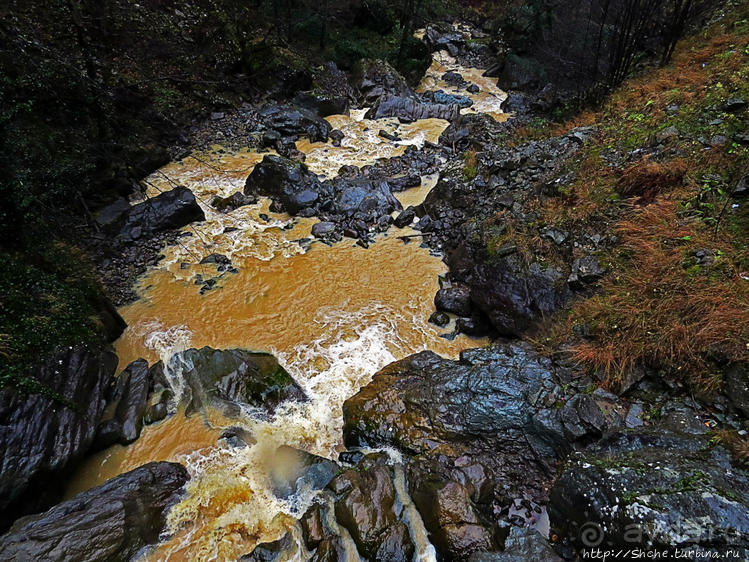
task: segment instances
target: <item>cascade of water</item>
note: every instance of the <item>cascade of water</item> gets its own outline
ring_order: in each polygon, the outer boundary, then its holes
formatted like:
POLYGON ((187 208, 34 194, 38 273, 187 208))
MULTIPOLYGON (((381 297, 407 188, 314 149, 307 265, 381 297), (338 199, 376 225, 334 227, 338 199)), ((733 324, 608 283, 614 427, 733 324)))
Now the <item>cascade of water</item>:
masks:
MULTIPOLYGON (((122 363, 137 358, 162 359, 178 412, 161 423, 147 427, 136 444, 99 455, 88 469, 90 485, 153 459, 182 461, 191 475, 184 498, 169 514, 167 536, 149 558, 156 560, 228 559, 250 552, 257 543, 276 540, 290 532, 292 546, 284 555, 290 560, 308 559, 297 520, 315 500, 327 504, 325 525, 342 539, 348 561, 360 560, 350 534, 336 523, 330 494, 307 488, 284 500, 275 494, 269 475, 284 462, 278 452, 283 445, 335 460, 342 448, 343 403, 367 383, 379 369, 401 357, 427 348, 452 357, 464 348, 482 343, 461 336, 453 340, 442 339, 438 329, 426 322, 444 263, 416 244, 405 245, 393 236, 381 236, 367 251, 346 240, 329 248, 299 242, 308 238, 314 219, 296 219, 270 212, 267 199, 221 214, 209 204, 214 196, 224 197, 242 189, 245 177, 266 154, 246 150, 230 153, 198 154, 167 166, 148 179, 154 193, 180 183, 195 192, 207 221, 187 227, 179 243, 164 249, 164 260, 140 282, 141 300, 120 311, 131 325, 116 346, 122 363), (283 403, 269 419, 247 409, 239 419, 226 420, 206 411, 203 418, 186 418, 177 407, 185 392, 184 364, 179 351, 205 345, 220 348, 241 347, 272 351, 304 390, 309 401, 283 403), (221 427, 240 425, 253 439, 246 447, 233 447, 218 437, 221 427), (215 265, 197 263, 213 252, 226 255, 238 271, 217 275, 215 265), (216 275, 218 289, 201 295, 193 283, 198 275, 216 275)), ((313 172, 332 178, 343 164, 363 165, 402 154, 408 145, 423 146, 425 141, 436 142, 448 123, 437 118, 401 125, 395 119, 365 120, 363 108, 345 116, 332 116, 327 119, 345 135, 340 147, 301 140, 297 144, 313 172), (378 135, 379 129, 397 133, 402 141, 389 142, 378 135)), ((440 80, 443 72, 454 69, 482 88, 474 97, 473 111, 485 111, 502 118, 499 106, 506 96, 477 70, 462 68, 446 54, 438 53, 420 88, 454 90, 440 80)), ((403 467, 395 452, 390 451, 398 509, 423 562, 435 560, 435 552, 408 491, 403 467)), ((437 175, 424 179, 423 186, 396 195, 404 205, 418 205, 438 180, 437 175)))

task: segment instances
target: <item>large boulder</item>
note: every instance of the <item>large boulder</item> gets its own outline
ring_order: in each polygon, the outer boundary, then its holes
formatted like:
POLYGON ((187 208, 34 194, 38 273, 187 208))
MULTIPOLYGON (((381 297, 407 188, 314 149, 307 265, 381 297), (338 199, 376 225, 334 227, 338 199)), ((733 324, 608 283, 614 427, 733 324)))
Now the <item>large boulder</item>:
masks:
POLYGON ((328 122, 312 111, 301 107, 289 105, 270 105, 260 110, 260 116, 265 126, 269 129, 277 132, 283 136, 301 137, 306 136, 313 142, 326 142, 332 128, 328 122))
MULTIPOLYGON (((458 361, 447 360, 431 352, 423 352, 395 362, 374 375, 372 381, 344 404, 344 443, 351 448, 394 448, 401 452, 407 488, 429 538, 441 560, 465 561, 475 552, 491 552, 500 550, 508 527, 520 517, 526 525, 543 528, 543 510, 532 502, 545 502, 560 459, 624 423, 627 407, 615 396, 604 391, 582 392, 590 382, 574 380, 572 369, 542 356, 526 344, 506 344, 464 351, 458 361), (527 511, 512 510, 516 502, 529 506, 527 511)), ((544 543, 517 545, 529 551, 544 550, 544 543)))
POLYGON ((459 105, 448 105, 424 102, 405 97, 387 94, 378 98, 366 113, 364 118, 371 119, 378 119, 388 117, 396 117, 403 122, 410 122, 430 118, 437 118, 452 121, 458 117, 460 109, 459 105))
POLYGON ((313 207, 327 197, 330 198, 332 191, 330 187, 320 181, 315 174, 311 173, 303 163, 280 156, 267 155, 253 170, 245 182, 244 194, 249 195, 270 197, 282 210, 294 215, 303 209, 313 207))
POLYGON ((177 502, 182 488, 188 478, 186 469, 177 463, 152 462, 117 477, 100 486, 79 494, 44 513, 23 518, 17 521, 6 535, 0 538, 0 557, 4 560, 32 560, 61 561, 80 560, 110 562, 131 560, 147 545, 156 543, 163 528, 169 507, 177 502))
POLYGON ((303 401, 308 399, 301 388, 271 354, 238 349, 219 350, 205 347, 200 349, 190 349, 173 355, 164 370, 173 373, 179 373, 179 377, 184 383, 182 399, 186 405, 188 413, 200 410, 209 405, 223 410, 228 415, 238 415, 241 409, 253 408, 263 415, 270 415, 279 404, 288 400, 303 401))
POLYGON ((342 180, 335 182, 336 196, 336 207, 338 212, 347 216, 358 214, 362 220, 369 221, 376 220, 376 218, 402 208, 398 200, 393 196, 387 181, 358 180, 342 180))
POLYGON ((552 489, 549 510, 552 526, 556 532, 581 547, 668 548, 689 547, 699 551, 722 551, 727 548, 737 549, 743 560, 749 550, 749 475, 744 469, 733 466, 728 452, 710 443, 709 436, 678 433, 656 428, 625 433, 615 433, 571 459, 552 489))
POLYGON ((403 97, 415 97, 405 78, 401 75, 387 62, 379 59, 364 59, 358 63, 354 70, 353 79, 354 87, 359 91, 360 103, 367 105, 374 103, 381 95, 388 94, 403 97))
POLYGON ((427 102, 445 105, 456 105, 460 108, 464 108, 471 107, 474 102, 470 97, 458 94, 446 93, 440 89, 436 91, 430 91, 426 92, 421 95, 422 99, 427 102))
POLYGON ((464 351, 458 362, 444 359, 431 352, 422 352, 389 365, 375 375, 370 383, 344 404, 344 441, 348 447, 394 447, 404 455, 408 487, 431 540, 443 560, 466 560, 472 552, 500 549, 497 513, 506 513, 512 498, 529 497, 535 501, 544 501, 559 459, 579 444, 584 444, 623 422, 624 412, 616 398, 604 393, 585 394, 575 390, 568 396, 572 380, 569 369, 541 356, 526 344, 504 344, 486 348, 464 351))
POLYGON ((563 560, 553 549, 548 541, 534 528, 512 527, 508 536, 505 540, 503 552, 476 552, 470 557, 469 562, 523 562, 530 561, 559 562, 563 560))
POLYGON ((144 359, 138 359, 126 367, 118 376, 113 385, 109 399, 107 411, 99 425, 97 433, 95 446, 98 450, 118 443, 125 445, 135 441, 140 435, 148 405, 148 400, 151 383, 148 364, 144 359))
POLYGON ((451 124, 444 130, 439 139, 440 144, 459 150, 473 149, 482 150, 496 146, 496 139, 503 127, 498 122, 488 115, 482 113, 461 115, 452 120, 451 124))
POLYGON ((349 82, 346 73, 339 69, 334 62, 330 61, 325 63, 314 71, 312 87, 309 91, 300 92, 293 98, 293 103, 315 113, 320 117, 336 114, 349 114, 350 104, 357 98, 349 82))
POLYGON ((117 365, 117 356, 112 352, 80 346, 64 350, 34 371, 33 377, 50 392, 44 394, 27 394, 8 386, 0 391, 0 529, 4 529, 18 516, 44 509, 56 501, 62 493, 60 480, 89 450, 106 405, 106 396, 117 365))
POLYGON ((362 559, 385 562, 409 562, 414 559, 416 549, 409 530, 409 516, 398 491, 396 470, 403 470, 390 465, 387 456, 381 453, 366 455, 353 467, 339 471, 319 498, 323 502, 312 505, 302 518, 301 523, 305 543, 312 552, 312 560, 331 561, 350 559, 362 559))
POLYGON ((313 113, 320 117, 326 117, 330 115, 348 115, 350 111, 350 102, 348 97, 331 95, 327 93, 314 91, 310 92, 299 92, 292 100, 296 106, 313 113))
POLYGON ((438 445, 453 459, 467 454, 472 460, 467 464, 482 464, 484 474, 491 472, 504 475, 503 481, 517 484, 535 481, 531 487, 538 489, 547 478, 557 452, 568 448, 563 432, 548 428, 551 424, 539 423, 538 412, 554 408, 557 367, 524 344, 508 345, 464 351, 459 361, 446 360, 428 350, 393 363, 374 375, 372 382, 344 403, 344 439, 347 446, 372 447, 393 446, 411 455, 430 455, 438 445))
POLYGON ((464 35, 450 26, 431 25, 426 28, 424 35, 424 41, 429 49, 432 51, 446 50, 453 57, 458 56, 464 49, 466 45, 466 39, 464 35))
POLYGON ((147 238, 159 232, 183 227, 192 222, 205 220, 205 214, 198 204, 194 195, 189 189, 182 187, 177 187, 171 190, 150 198, 145 201, 132 206, 115 224, 119 231, 117 235, 118 241, 125 243, 143 238, 147 238))
POLYGON ((453 271, 460 271, 460 277, 470 288, 471 300, 489 319, 498 333, 504 336, 518 336, 526 332, 565 303, 571 294, 566 282, 568 277, 552 266, 543 266, 537 262, 526 265, 517 254, 492 259, 485 261, 473 258, 464 266, 459 260, 466 255, 458 250, 450 261, 453 271))

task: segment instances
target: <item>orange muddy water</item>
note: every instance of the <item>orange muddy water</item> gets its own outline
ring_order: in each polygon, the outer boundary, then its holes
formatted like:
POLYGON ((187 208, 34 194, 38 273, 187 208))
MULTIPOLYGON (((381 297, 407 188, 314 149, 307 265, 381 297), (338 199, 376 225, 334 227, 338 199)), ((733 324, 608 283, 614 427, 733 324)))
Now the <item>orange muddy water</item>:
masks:
MULTIPOLYGON (((421 247, 418 237, 407 243, 397 237, 415 233, 411 230, 392 228, 366 250, 348 239, 331 246, 309 240, 314 219, 295 219, 269 211, 267 200, 222 215, 209 206, 210 199, 240 191, 247 176, 264 155, 248 150, 227 153, 218 147, 167 165, 146 180, 151 195, 182 184, 194 192, 206 214, 206 221, 187 226, 179 243, 164 250, 164 259, 138 282, 139 300, 119 310, 129 326, 116 344, 121 368, 141 356, 152 362, 191 347, 244 348, 273 352, 306 392, 310 402, 283 404, 271 419, 226 419, 211 410, 187 418, 176 403, 165 421, 145 427, 140 438, 129 447, 115 446, 90 458, 70 483, 69 496, 152 460, 169 460, 184 463, 191 475, 183 500, 170 510, 165 540, 145 556, 151 560, 231 560, 252 551, 256 543, 276 540, 289 531, 293 545, 289 560, 307 559, 297 521, 316 494, 308 490, 285 502, 272 493, 268 474, 296 461, 277 454, 282 444, 333 459, 342 449, 342 406, 377 370, 397 359, 427 348, 453 358, 463 349, 483 345, 484 341, 460 336, 451 341, 439 336, 452 331, 452 326, 440 329, 428 323, 440 278, 447 270, 440 257, 421 247), (223 427, 242 425, 256 442, 245 448, 231 448, 219 437, 223 427), (213 252, 227 255, 239 272, 219 274, 214 264, 199 265, 200 260, 213 252), (195 276, 217 278, 217 287, 201 295, 195 276)), ((362 165, 401 154, 407 146, 437 141, 448 122, 432 119, 401 126, 395 120, 365 121, 361 109, 349 116, 332 116, 327 119, 346 134, 340 148, 325 143, 298 142, 312 171, 330 177, 344 164, 362 165), (397 130, 403 141, 394 144, 375 134, 382 129, 397 130)), ((465 76, 482 87, 474 102, 482 110, 504 120, 499 108, 504 93, 471 69, 462 69, 444 53, 437 55, 421 89, 443 86, 437 76, 450 68, 470 74, 465 76)), ((404 206, 420 203, 437 180, 437 175, 423 178, 422 186, 396 194, 404 206)))

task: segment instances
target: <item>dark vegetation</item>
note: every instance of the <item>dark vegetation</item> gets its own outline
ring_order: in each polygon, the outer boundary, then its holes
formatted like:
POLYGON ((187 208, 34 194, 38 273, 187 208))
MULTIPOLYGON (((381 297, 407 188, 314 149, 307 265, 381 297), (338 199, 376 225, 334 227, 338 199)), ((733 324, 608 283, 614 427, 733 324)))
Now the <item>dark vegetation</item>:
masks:
POLYGON ((666 65, 670 60, 677 42, 688 29, 699 27, 718 4, 710 0, 532 0, 527 2, 488 3, 497 11, 494 27, 504 40, 506 49, 504 58, 495 70, 507 87, 544 89, 554 90, 546 94, 560 97, 565 111, 574 111, 591 102, 601 101, 610 91, 618 86, 636 69, 655 60, 666 65))

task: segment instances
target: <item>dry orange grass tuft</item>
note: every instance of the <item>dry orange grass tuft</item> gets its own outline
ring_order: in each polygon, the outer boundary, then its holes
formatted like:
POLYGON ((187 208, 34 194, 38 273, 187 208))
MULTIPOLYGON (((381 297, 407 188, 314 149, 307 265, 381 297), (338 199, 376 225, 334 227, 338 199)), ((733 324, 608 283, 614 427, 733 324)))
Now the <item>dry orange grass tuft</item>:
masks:
POLYGON ((749 437, 745 436, 740 436, 737 432, 729 430, 721 430, 716 432, 715 439, 720 443, 726 446, 731 452, 735 462, 749 467, 749 437))
POLYGON ((683 184, 687 170, 687 163, 682 159, 675 159, 665 163, 653 162, 645 157, 624 169, 616 183, 616 191, 625 197, 638 197, 637 204, 646 205, 652 203, 656 196, 683 184))
POLYGON ((572 353, 578 361, 605 374, 609 385, 616 385, 627 372, 639 364, 664 369, 684 375, 687 381, 704 390, 713 390, 718 381, 711 371, 711 357, 734 361, 746 359, 749 324, 749 285, 725 256, 736 253, 729 241, 717 237, 694 218, 680 218, 676 202, 659 201, 634 213, 632 218, 619 224, 617 230, 624 256, 617 272, 603 281, 601 294, 579 304, 570 316, 571 324, 588 325, 592 338, 575 346, 572 353), (693 256, 699 249, 706 249, 714 258, 714 263, 703 267, 695 264, 693 256))

